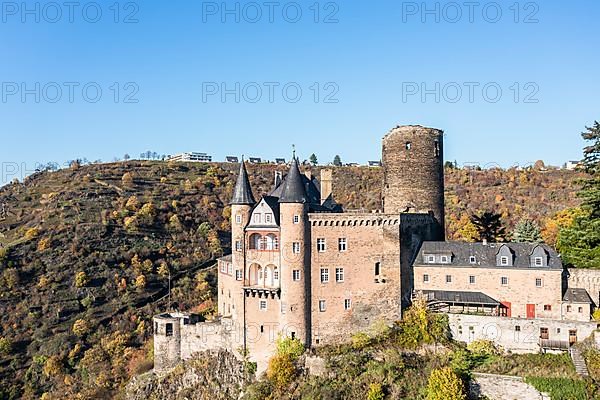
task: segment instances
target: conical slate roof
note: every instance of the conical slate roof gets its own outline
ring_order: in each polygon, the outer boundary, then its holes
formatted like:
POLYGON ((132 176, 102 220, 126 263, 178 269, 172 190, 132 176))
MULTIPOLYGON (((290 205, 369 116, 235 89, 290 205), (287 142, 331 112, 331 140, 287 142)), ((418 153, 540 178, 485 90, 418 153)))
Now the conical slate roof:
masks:
POLYGON ((237 180, 233 195, 233 197, 231 201, 231 205, 254 205, 256 202, 254 197, 252 191, 248 176, 243 157, 240 165, 240 169, 237 180))
POLYGON ((299 169, 297 158, 293 157, 291 166, 288 174, 283 184, 281 195, 279 199, 279 203, 306 203, 308 200, 302 175, 299 169))

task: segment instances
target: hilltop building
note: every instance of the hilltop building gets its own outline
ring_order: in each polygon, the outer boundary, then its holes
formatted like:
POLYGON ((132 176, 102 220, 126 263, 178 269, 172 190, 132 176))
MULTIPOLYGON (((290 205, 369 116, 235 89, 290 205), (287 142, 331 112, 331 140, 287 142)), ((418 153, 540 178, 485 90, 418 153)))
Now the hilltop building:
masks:
POLYGON ((212 156, 205 153, 191 152, 184 152, 168 157, 166 161, 179 162, 212 162, 212 156))
POLYGON ((189 314, 169 313, 154 317, 155 369, 159 371, 171 368, 195 352, 222 347, 239 355, 246 354, 263 369, 274 352, 277 337, 297 338, 307 347, 347 340, 355 332, 365 330, 378 321, 392 322, 401 318, 402 311, 415 295, 426 296, 430 308, 448 313, 453 334, 458 340, 470 341, 490 336, 486 323, 496 324, 501 333, 498 340, 509 349, 535 351, 545 346, 534 334, 534 343, 513 342, 514 330, 533 326, 544 340, 574 340, 586 338, 596 326, 590 322, 592 303, 584 288, 568 288, 566 274, 557 254, 546 245, 444 242, 444 198, 443 131, 419 126, 397 126, 383 138, 382 163, 383 170, 382 209, 366 213, 345 212, 333 197, 333 170, 323 169, 319 180, 308 171, 302 172, 298 158, 294 154, 287 175, 276 174, 274 188, 259 200, 254 195, 243 158, 231 202, 232 254, 218 259, 218 319, 200 324, 189 314))

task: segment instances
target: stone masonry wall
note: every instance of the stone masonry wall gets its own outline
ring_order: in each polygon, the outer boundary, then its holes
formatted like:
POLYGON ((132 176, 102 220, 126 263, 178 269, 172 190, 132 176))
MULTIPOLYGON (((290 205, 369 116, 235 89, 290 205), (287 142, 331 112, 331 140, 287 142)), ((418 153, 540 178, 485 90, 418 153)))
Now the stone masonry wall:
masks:
POLYGON ((582 341, 591 336, 597 327, 597 322, 587 322, 529 319, 496 317, 461 314, 448 314, 450 327, 453 339, 467 343, 481 339, 492 340, 506 350, 524 353, 541 351, 538 344, 541 327, 548 328, 549 340, 569 341, 569 330, 577 330, 577 341, 582 341))
POLYGON ((582 269, 575 269, 573 268, 568 270, 569 274, 568 285, 571 288, 581 288, 586 289, 593 302, 595 307, 600 307, 600 270, 582 269))

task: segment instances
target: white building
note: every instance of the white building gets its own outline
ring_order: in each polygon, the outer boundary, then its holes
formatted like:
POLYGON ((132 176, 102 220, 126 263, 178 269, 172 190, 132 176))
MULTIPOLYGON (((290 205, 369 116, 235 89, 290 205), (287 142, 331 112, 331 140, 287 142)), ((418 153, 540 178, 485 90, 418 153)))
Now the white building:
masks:
POLYGON ((166 161, 185 162, 212 162, 212 156, 205 154, 207 153, 189 152, 184 152, 168 157, 166 161))

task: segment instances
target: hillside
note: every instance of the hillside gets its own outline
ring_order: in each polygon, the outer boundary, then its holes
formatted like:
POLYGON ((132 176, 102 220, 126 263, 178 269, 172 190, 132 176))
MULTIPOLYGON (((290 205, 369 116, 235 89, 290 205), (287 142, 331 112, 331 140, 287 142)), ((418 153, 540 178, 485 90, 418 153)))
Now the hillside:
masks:
MULTIPOLYGON (((107 398, 120 391, 129 378, 151 367, 151 316, 167 306, 167 291, 170 273, 173 288, 172 301, 179 308, 209 314, 214 311, 214 275, 209 261, 229 250, 229 210, 228 206, 238 166, 231 164, 182 164, 133 161, 135 162, 79 166, 51 173, 38 173, 19 183, 0 188, 0 305, 0 398, 59 398, 107 398)), ((502 213, 508 226, 512 226, 524 215, 541 222, 561 209, 577 205, 575 173, 566 171, 483 171, 447 170, 446 195, 449 236, 453 236, 461 216, 480 210, 494 210, 502 213)), ((380 201, 381 168, 341 167, 334 170, 334 197, 348 209, 378 209, 380 201)), ((253 165, 248 168, 257 197, 271 188, 275 169, 286 170, 272 165, 253 165)))

